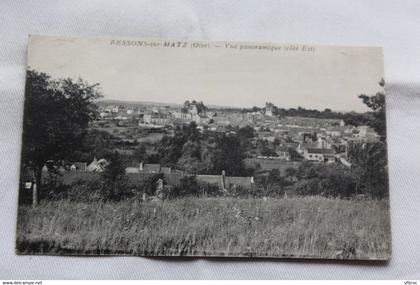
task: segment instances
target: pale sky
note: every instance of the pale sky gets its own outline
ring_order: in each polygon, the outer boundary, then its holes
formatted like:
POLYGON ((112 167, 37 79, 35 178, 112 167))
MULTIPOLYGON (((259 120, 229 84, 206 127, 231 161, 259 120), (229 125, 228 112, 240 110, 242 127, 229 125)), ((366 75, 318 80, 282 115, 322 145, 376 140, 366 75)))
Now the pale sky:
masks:
POLYGON ((199 48, 191 48, 191 41, 179 47, 163 47, 164 42, 177 42, 173 40, 144 40, 150 43, 160 44, 158 47, 139 46, 140 39, 59 38, 51 37, 31 36, 29 44, 28 59, 28 66, 47 73, 56 78, 81 78, 92 84, 97 82, 101 85, 104 99, 177 103, 181 104, 186 100, 197 100, 209 105, 240 107, 264 106, 267 100, 282 108, 301 107, 322 110, 326 108, 339 111, 364 111, 368 110, 357 96, 361 93, 371 95, 383 90, 378 83, 383 76, 383 64, 382 49, 377 47, 357 47, 279 44, 231 43, 234 48, 227 48, 224 42, 199 42, 205 47, 199 48), (244 45, 255 48, 256 45, 274 49, 243 49, 244 45), (122 40, 130 41, 130 46, 122 44, 122 40), (294 46, 296 50, 287 50, 289 46, 294 46))

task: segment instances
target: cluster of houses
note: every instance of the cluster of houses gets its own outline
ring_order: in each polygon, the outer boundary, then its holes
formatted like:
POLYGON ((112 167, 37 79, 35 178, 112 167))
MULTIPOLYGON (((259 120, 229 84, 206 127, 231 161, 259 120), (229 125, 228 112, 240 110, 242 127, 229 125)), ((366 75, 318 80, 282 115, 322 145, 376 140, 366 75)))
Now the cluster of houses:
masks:
MULTIPOLYGON (((101 107, 101 119, 122 121, 131 119, 133 126, 140 128, 159 128, 167 134, 171 134, 174 125, 195 122, 201 131, 220 132, 228 133, 233 132, 231 127, 240 127, 251 126, 255 131, 257 140, 263 140, 275 145, 275 152, 270 156, 263 156, 257 152, 246 160, 251 164, 257 164, 268 170, 272 168, 284 169, 284 165, 290 165, 303 160, 326 163, 341 163, 349 167, 351 165, 347 160, 347 146, 352 141, 378 141, 379 137, 373 129, 367 126, 356 127, 347 125, 340 119, 327 119, 292 116, 288 117, 279 117, 274 114, 275 106, 271 103, 266 103, 265 108, 246 112, 241 110, 217 108, 211 111, 201 108, 195 103, 179 106, 170 106, 149 104, 136 106, 110 105, 101 107)), ((127 173, 161 173, 170 174, 177 170, 157 164, 142 164, 126 168, 127 173)), ((85 166, 81 163, 75 163, 71 166, 71 170, 101 172, 106 165, 105 161, 94 159, 91 163, 85 166)))
POLYGON ((140 127, 163 127, 167 125, 180 124, 192 122, 203 125, 209 123, 214 113, 202 110, 198 111, 197 104, 193 103, 188 106, 177 107, 163 106, 153 106, 140 108, 138 107, 135 108, 116 105, 112 105, 105 107, 101 107, 99 117, 104 121, 115 121, 120 126, 126 126, 129 122, 140 127))
MULTIPOLYGON (((109 165, 109 161, 104 158, 98 159, 95 157, 90 163, 80 162, 75 162, 65 165, 61 166, 56 170, 61 171, 69 171, 90 172, 94 172, 99 173, 103 172, 108 165, 109 165)), ((159 164, 149 164, 141 162, 135 166, 126 167, 125 169, 126 173, 133 173, 131 174, 140 173, 146 173, 151 174, 156 173, 170 174, 179 172, 178 170, 174 170, 170 167, 166 167, 159 164)), ((46 164, 43 168, 43 171, 48 171, 48 167, 46 164)))
MULTIPOLYGON (((142 176, 146 177, 152 174, 163 174, 168 184, 173 185, 179 184, 182 177, 189 174, 182 171, 163 166, 160 164, 148 164, 142 162, 135 166, 128 167, 125 169, 126 173, 130 175, 129 177, 142 176)), ((231 188, 241 187, 249 189, 255 184, 253 176, 247 177, 243 177, 227 176, 223 170, 221 175, 197 175, 195 176, 198 182, 218 186, 219 190, 233 189, 231 188)), ((89 164, 80 162, 76 162, 66 166, 59 167, 58 170, 62 172, 68 171, 71 172, 79 172, 86 173, 88 172, 99 173, 103 172, 110 163, 105 159, 98 159, 94 158, 89 164)), ((48 167, 44 166, 43 171, 48 171, 48 167)), ((74 181, 71 178, 70 181, 74 181)))
POLYGON ((175 122, 181 123, 185 123, 194 122, 198 124, 205 124, 209 123, 210 119, 208 112, 198 112, 197 106, 195 104, 191 104, 188 108, 180 108, 180 110, 169 110, 169 108, 164 108, 160 109, 154 108, 145 112, 143 116, 139 121, 139 126, 148 125, 152 125, 156 127, 161 127, 167 125, 173 124, 175 122))

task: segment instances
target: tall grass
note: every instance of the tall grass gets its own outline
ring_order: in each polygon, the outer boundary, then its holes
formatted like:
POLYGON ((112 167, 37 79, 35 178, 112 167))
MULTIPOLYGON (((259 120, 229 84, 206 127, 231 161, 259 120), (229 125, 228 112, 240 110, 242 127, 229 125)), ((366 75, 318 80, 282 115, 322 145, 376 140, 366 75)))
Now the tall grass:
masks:
POLYGON ((74 203, 67 201, 47 202, 36 208, 21 206, 19 210, 17 236, 17 253, 75 254, 126 254, 152 256, 166 255, 181 256, 238 256, 334 258, 365 259, 389 259, 391 250, 390 226, 387 201, 365 200, 359 201, 308 197, 306 198, 271 199, 197 198, 187 198, 176 200, 157 202, 126 201, 115 203, 74 203))

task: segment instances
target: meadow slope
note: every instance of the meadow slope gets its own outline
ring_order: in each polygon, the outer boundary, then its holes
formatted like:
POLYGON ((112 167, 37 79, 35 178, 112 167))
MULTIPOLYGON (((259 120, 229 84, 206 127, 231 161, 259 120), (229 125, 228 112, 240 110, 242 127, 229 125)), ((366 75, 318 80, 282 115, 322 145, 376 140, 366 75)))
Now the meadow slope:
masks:
POLYGON ((203 198, 188 198, 158 202, 151 201, 145 203, 129 200, 116 203, 77 203, 64 200, 56 202, 45 202, 34 208, 27 206, 20 206, 18 216, 17 240, 16 249, 18 254, 125 254, 151 256, 171 255, 176 256, 230 256, 336 258, 343 259, 389 259, 391 252, 390 224, 387 200, 346 200, 311 197, 281 199, 267 199, 203 198))

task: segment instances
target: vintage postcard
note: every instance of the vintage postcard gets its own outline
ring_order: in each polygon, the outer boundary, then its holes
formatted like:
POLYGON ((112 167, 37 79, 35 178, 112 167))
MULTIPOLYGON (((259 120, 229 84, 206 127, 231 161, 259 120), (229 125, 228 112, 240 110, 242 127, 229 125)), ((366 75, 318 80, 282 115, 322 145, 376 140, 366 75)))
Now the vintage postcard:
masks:
POLYGON ((205 256, 385 260, 391 257, 391 243, 384 87, 382 49, 377 47, 358 47, 271 43, 227 42, 115 38, 67 38, 31 36, 29 40, 24 112, 16 250, 18 254, 176 256, 205 256))

